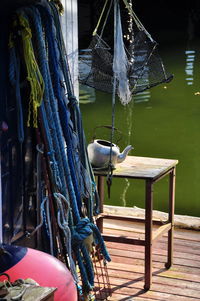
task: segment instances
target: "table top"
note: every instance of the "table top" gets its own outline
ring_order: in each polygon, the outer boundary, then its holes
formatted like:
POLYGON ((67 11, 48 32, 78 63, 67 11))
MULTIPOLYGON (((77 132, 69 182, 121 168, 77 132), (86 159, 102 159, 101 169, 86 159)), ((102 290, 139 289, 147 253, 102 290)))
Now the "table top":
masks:
MULTIPOLYGON (((113 177, 123 177, 127 178, 144 179, 150 179, 154 180, 158 178, 168 172, 171 168, 175 167, 178 163, 178 160, 167 159, 153 158, 146 157, 132 156, 127 156, 125 160, 121 163, 116 165, 116 169, 113 170, 113 177)), ((95 170, 94 173, 97 176, 101 175, 103 176, 107 176, 107 170, 95 170)))

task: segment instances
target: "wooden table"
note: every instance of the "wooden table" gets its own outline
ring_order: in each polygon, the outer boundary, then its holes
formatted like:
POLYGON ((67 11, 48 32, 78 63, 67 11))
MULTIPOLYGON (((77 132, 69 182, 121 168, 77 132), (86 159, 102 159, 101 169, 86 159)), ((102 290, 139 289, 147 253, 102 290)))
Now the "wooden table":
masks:
MULTIPOLYGON (((115 170, 113 172, 113 177, 145 180, 145 219, 141 221, 145 222, 145 239, 143 240, 124 237, 110 236, 103 235, 105 240, 116 242, 129 243, 137 245, 143 245, 145 248, 145 283, 144 287, 146 290, 150 289, 152 281, 152 243, 168 231, 168 258, 166 264, 165 263, 166 268, 171 268, 173 257, 173 241, 174 219, 175 182, 175 170, 179 160, 174 160, 132 156, 128 156, 125 161, 117 165, 115 170), (167 222, 159 221, 153 221, 152 214, 153 216, 153 184, 169 174, 169 203, 168 220, 167 222), (157 230, 153 232, 153 223, 160 225, 157 230)), ((138 218, 113 215, 107 215, 103 213, 104 193, 104 179, 107 175, 107 171, 94 171, 94 175, 98 177, 98 190, 100 198, 100 214, 97 219, 97 225, 102 233, 103 227, 103 218, 109 218, 119 220, 125 220, 139 221, 138 218)))

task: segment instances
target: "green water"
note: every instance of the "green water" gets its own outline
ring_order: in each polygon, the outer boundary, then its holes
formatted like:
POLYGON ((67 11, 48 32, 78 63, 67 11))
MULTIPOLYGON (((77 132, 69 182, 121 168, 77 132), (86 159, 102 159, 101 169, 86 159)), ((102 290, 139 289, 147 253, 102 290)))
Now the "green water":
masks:
MULTIPOLYGON (((185 214, 193 216, 200 216, 200 93, 198 94, 200 90, 200 52, 198 46, 195 46, 195 59, 192 65, 192 80, 190 80, 191 85, 188 85, 188 76, 185 71, 186 65, 185 43, 180 43, 176 46, 166 48, 160 53, 167 68, 174 75, 174 79, 170 83, 160 85, 149 90, 149 98, 142 102, 137 99, 126 107, 122 106, 118 100, 116 107, 115 126, 122 131, 123 137, 118 144, 121 150, 129 143, 134 146, 134 150, 130 153, 131 155, 173 159, 178 159, 179 163, 177 167, 175 210, 175 214, 185 214)), ((89 143, 93 136, 95 127, 99 125, 111 124, 111 95, 101 92, 96 92, 96 102, 85 104, 80 104, 87 141, 89 143)), ((111 199, 106 198, 106 204, 131 207, 136 206, 144 209, 144 182, 140 180, 113 179, 113 184, 111 190, 111 199)), ((168 188, 167 177, 155 184, 154 192, 154 209, 163 211, 167 211, 168 188)), ((109 131, 104 129, 98 129, 96 138, 109 139, 109 131)))

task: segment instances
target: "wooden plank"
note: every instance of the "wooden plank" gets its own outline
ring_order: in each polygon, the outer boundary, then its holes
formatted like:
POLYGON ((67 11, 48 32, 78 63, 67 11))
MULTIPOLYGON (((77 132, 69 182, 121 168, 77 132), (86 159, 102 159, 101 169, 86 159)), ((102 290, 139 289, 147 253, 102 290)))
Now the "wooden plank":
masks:
MULTIPOLYGON (((141 296, 136 295, 132 296, 124 295, 114 292, 112 296, 107 300, 112 301, 154 301, 156 300, 148 297, 145 298, 141 296)), ((162 299, 161 301, 163 301, 162 299)))
MULTIPOLYGON (((140 222, 134 222, 134 216, 132 220, 132 217, 125 217, 124 216, 124 221, 121 215, 120 217, 120 223, 117 221, 113 219, 109 220, 104 219, 105 228, 110 229, 114 228, 120 230, 122 227, 128 231, 136 231, 137 233, 137 229, 140 233, 140 231, 144 230, 144 225, 140 222), (129 219, 129 218, 130 218, 130 222, 129 219)), ((174 237, 177 238, 181 238, 185 240, 190 240, 200 242, 200 231, 196 230, 192 230, 177 228, 175 226, 174 237)), ((158 228, 157 227, 154 223, 154 229, 158 228)), ((144 219, 140 218, 138 219, 141 221, 144 219)), ((164 224, 168 221, 163 221, 163 223, 164 224)), ((162 222, 162 221, 160 221, 161 224, 162 222)), ((159 220, 158 223, 159 224, 159 220)))
MULTIPOLYGON (((122 259, 125 264, 131 264, 133 271, 135 267, 135 265, 139 265, 143 267, 144 270, 144 260, 136 258, 127 258, 125 257, 121 258, 117 256, 113 256, 112 254, 111 258, 112 262, 119 264, 122 263, 122 259)), ((190 266, 182 264, 175 264, 169 269, 172 270, 179 272, 179 271, 187 273, 195 274, 200 276, 200 269, 195 267, 195 264, 194 264, 190 266)), ((153 268, 159 270, 163 270, 164 268, 164 262, 153 261, 153 268)))
MULTIPOLYGON (((159 268, 161 269, 155 268, 153 266, 153 275, 157 275, 169 278, 180 279, 195 282, 200 283, 200 279, 199 274, 195 273, 192 274, 191 271, 186 268, 182 269, 179 268, 181 267, 173 267, 168 270, 167 270, 164 268, 159 268)), ((130 275, 133 274, 133 278, 135 273, 139 273, 143 276, 144 271, 144 267, 139 265, 134 266, 127 264, 111 262, 108 265, 109 270, 112 269, 116 270, 116 273, 120 274, 122 270, 123 271, 127 271, 130 275)))
MULTIPOLYGON (((154 301, 159 300, 182 301, 195 301, 199 300, 199 298, 188 296, 183 296, 179 294, 177 295, 175 295, 168 293, 157 291, 150 290, 146 292, 143 290, 142 289, 138 290, 138 288, 135 288, 127 286, 119 286, 111 285, 112 290, 117 290, 118 293, 123 294, 126 296, 129 296, 133 298, 134 301, 134 297, 140 295, 145 299, 152 298, 154 301)), ((127 300, 129 299, 125 299, 123 300, 127 300)))
POLYGON ((126 244, 136 245, 140 245, 144 246, 145 245, 145 241, 144 240, 134 239, 134 238, 116 235, 107 235, 103 234, 103 237, 105 241, 117 242, 118 244, 118 242, 126 244))
MULTIPOLYGON (((177 252, 184 252, 186 253, 200 255, 200 244, 198 243, 194 243, 194 241, 191 245, 191 242, 184 241, 175 239, 174 242, 174 251, 177 252)), ((159 249, 164 250, 162 249, 166 249, 166 242, 161 238, 160 240, 155 242, 154 245, 154 250, 159 249)))
MULTIPOLYGON (((109 251, 109 252, 111 256, 111 260, 118 263, 123 262, 127 264, 128 263, 132 265, 137 265, 135 264, 142 265, 144 264, 144 260, 140 258, 135 258, 123 256, 120 257, 116 255, 110 250, 109 251)), ((191 260, 190 262, 189 258, 187 261, 186 259, 184 260, 177 258, 175 258, 174 261, 174 265, 173 267, 177 265, 177 266, 188 267, 193 268, 193 271, 197 270, 195 273, 198 271, 199 271, 199 277, 200 275, 200 262, 198 261, 191 260)), ((156 256, 153 256, 153 266, 159 268, 163 268, 166 261, 166 258, 159 256, 159 258, 156 254, 156 256)))
MULTIPOLYGON (((115 256, 116 258, 117 256, 117 260, 123 262, 127 260, 130 260, 130 265, 132 261, 137 260, 139 259, 144 260, 144 253, 142 252, 137 252, 126 250, 112 249, 108 249, 111 256, 111 259, 116 260, 115 256)), ((194 267, 195 269, 199 268, 200 270, 200 261, 198 260, 194 260, 189 258, 181 258, 177 257, 175 258, 174 259, 174 264, 178 265, 194 267)), ((160 263, 164 264, 166 261, 166 256, 163 255, 153 254, 153 260, 154 266, 156 263, 160 263)))
MULTIPOLYGON (((188 281, 184 279, 180 279, 172 278, 161 276, 159 274, 153 276, 153 283, 156 284, 161 284, 167 286, 169 291, 171 291, 171 286, 173 289, 174 285, 176 288, 183 289, 189 289, 193 290, 198 291, 198 294, 200 294, 200 282, 196 282, 188 281)), ((113 278, 118 278, 122 281, 130 280, 132 284, 133 283, 139 283, 140 280, 143 281, 143 274, 141 273, 130 273, 130 271, 126 271, 122 270, 121 269, 120 274, 117 274, 115 269, 109 269, 109 276, 112 283, 114 285, 113 278)))
MULTIPOLYGON (((102 213, 97 216, 97 219, 99 219, 103 218, 104 220, 106 219, 113 220, 113 223, 114 221, 116 225, 119 222, 117 221, 122 221, 126 223, 128 227, 131 227, 131 223, 145 223, 145 219, 143 218, 139 218, 131 216, 116 215, 112 214, 102 213)), ((164 222, 160 220, 153 220, 153 224, 158 225, 162 225, 166 222, 164 222)))
MULTIPOLYGON (((160 292, 174 295, 187 297, 189 296, 195 298, 199 298, 200 291, 195 288, 188 288, 187 283, 182 283, 181 287, 180 285, 181 281, 178 281, 174 280, 174 284, 167 284, 162 282, 163 279, 156 278, 152 285, 151 289, 151 293, 160 292)), ((110 277, 110 280, 113 286, 121 287, 125 287, 129 289, 138 289, 143 290, 143 286, 144 284, 143 280, 139 280, 142 278, 136 279, 123 279, 119 278, 115 275, 110 277)), ((168 281, 169 283, 169 279, 167 279, 168 281)), ((150 296, 150 293, 146 293, 149 294, 150 296)))
POLYGON ((68 57, 69 66, 70 70, 70 78, 72 79, 74 92, 78 100, 79 94, 78 72, 78 1, 76 0, 62 0, 62 2, 64 9, 64 13, 61 17, 61 23, 64 41, 68 57))
MULTIPOLYGON (((188 257, 193 260, 195 260, 200 261, 200 249, 199 247, 199 252, 193 253, 189 247, 182 248, 184 247, 182 246, 181 245, 179 249, 178 247, 180 246, 174 246, 176 247, 174 251, 174 258, 178 257, 179 258, 188 259, 188 257)), ((114 250, 115 249, 121 250, 123 252, 124 249, 126 249, 126 251, 137 252, 142 253, 144 250, 143 246, 140 246, 134 245, 134 247, 131 245, 125 245, 122 243, 107 242, 107 247, 114 250)), ((156 255, 161 255, 166 256, 167 254, 167 249, 166 244, 162 243, 164 244, 160 244, 153 248, 153 253, 156 257, 156 255)))
MULTIPOLYGON (((112 232, 112 234, 117 233, 122 236, 125 232, 130 234, 128 235, 130 236, 137 235, 138 237, 140 233, 142 238, 143 236, 144 238, 144 229, 141 225, 139 228, 138 224, 136 228, 135 228, 134 224, 129 227, 123 227, 123 225, 112 224, 108 229, 107 224, 103 232, 106 233, 112 232), (121 229, 118 228, 121 227, 121 229)), ((179 231, 177 228, 174 234, 174 238, 175 240, 178 239, 185 241, 191 245, 192 246, 190 242, 194 243, 194 245, 199 245, 200 247, 200 231, 193 231, 187 230, 183 231, 179 231)), ((163 238, 167 236, 166 233, 164 236, 163 234, 163 238)), ((157 230, 156 229, 155 226, 153 231, 157 230)))
POLYGON ((112 231, 108 230, 110 229, 104 228, 103 231, 104 234, 108 234, 108 235, 112 233, 112 235, 118 235, 131 237, 144 239, 144 232, 143 229, 140 233, 132 231, 127 231, 115 229, 112 229, 112 231))
POLYGON ((189 230, 184 232, 180 231, 177 230, 175 234, 175 238, 189 241, 193 241, 191 242, 195 241, 199 243, 200 241, 200 231, 189 231, 189 230))
POLYGON ((152 241, 154 241, 161 237, 162 235, 170 230, 172 226, 171 223, 169 223, 164 225, 163 225, 159 227, 155 232, 154 230, 152 237, 152 241))
POLYGON ((0 149, 0 242, 2 245, 3 241, 3 222, 2 207, 2 179, 1 166, 2 162, 1 151, 0 149))

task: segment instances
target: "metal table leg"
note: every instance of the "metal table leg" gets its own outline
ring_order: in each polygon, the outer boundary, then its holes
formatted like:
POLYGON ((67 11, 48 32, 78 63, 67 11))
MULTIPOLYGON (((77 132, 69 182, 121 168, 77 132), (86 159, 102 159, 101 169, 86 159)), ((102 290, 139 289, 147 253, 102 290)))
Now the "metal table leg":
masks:
POLYGON ((171 228, 168 232, 168 260, 165 266, 167 267, 165 268, 170 268, 173 263, 173 243, 174 225, 174 216, 175 198, 175 167, 174 167, 169 175, 169 219, 168 217, 170 224, 171 222, 171 228))
POLYGON ((153 224, 152 220, 153 206, 153 181, 151 180, 146 180, 146 184, 145 209, 145 283, 144 288, 149 291, 152 281, 152 232, 153 224))
MULTIPOLYGON (((97 186, 100 200, 99 209, 100 212, 98 213, 103 213, 104 196, 104 177, 102 176, 98 176, 97 186)), ((102 233, 103 231, 103 218, 99 218, 98 220, 97 218, 97 227, 98 227, 100 232, 102 233)))

